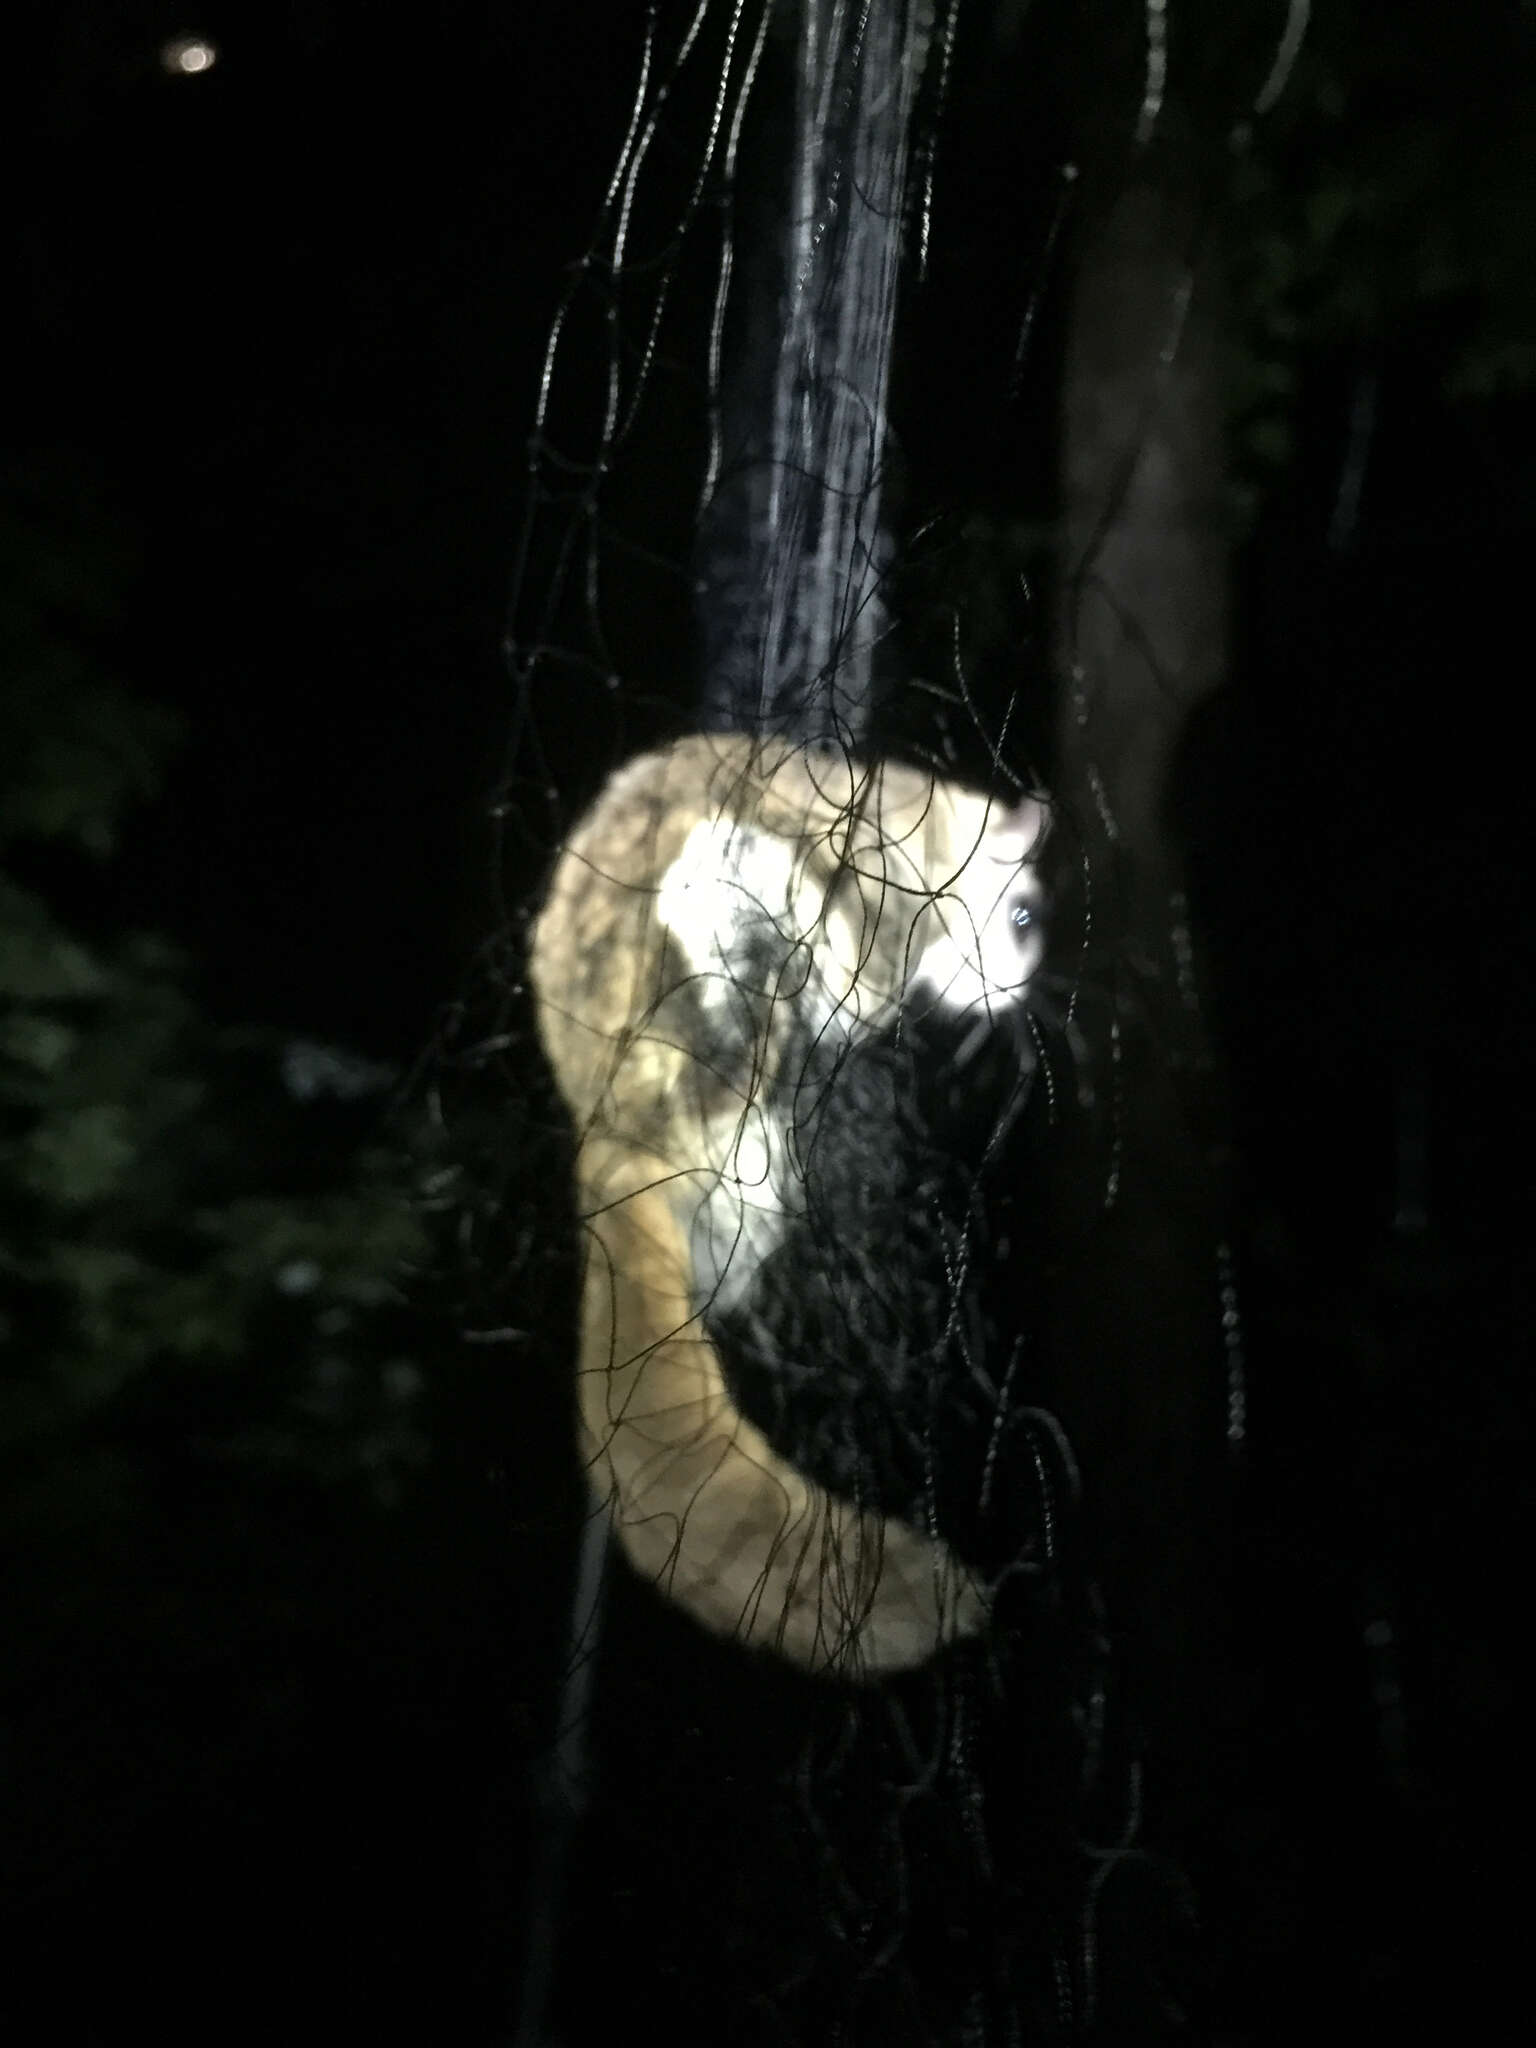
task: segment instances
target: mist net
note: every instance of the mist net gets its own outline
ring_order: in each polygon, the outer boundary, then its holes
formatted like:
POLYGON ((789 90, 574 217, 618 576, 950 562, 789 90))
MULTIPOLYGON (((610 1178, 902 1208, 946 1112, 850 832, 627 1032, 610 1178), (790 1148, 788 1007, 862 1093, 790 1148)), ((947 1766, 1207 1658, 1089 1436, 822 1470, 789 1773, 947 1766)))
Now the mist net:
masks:
MULTIPOLYGON (((1027 577, 986 578, 985 542, 947 513, 913 527, 899 469, 899 342, 935 255, 957 15, 919 0, 702 0, 624 20, 633 89, 589 245, 565 275, 538 387, 508 643, 516 718, 499 808, 511 908, 493 966, 495 1018, 452 1055, 505 1090, 493 1194, 467 1227, 505 1277, 505 1321, 539 1337, 531 1411, 580 1451, 582 1528, 563 1675, 540 1768, 540 1817, 519 2023, 523 2043, 654 2028, 668 2041, 1000 2042, 1078 2038, 1102 2006, 1105 1885, 1137 1859, 1137 1773, 1117 1724, 1102 1607, 1076 1541, 1077 1461, 1034 1371, 1031 1161, 1060 1106, 1074 1021, 1073 960, 1052 956, 1017 1002, 986 952, 992 910, 1027 927, 1036 899, 979 903, 967 879, 996 829, 1014 830, 1005 873, 1043 854, 1035 749, 1047 722, 1027 577), (903 987, 937 928, 986 987, 965 1003, 909 1001, 903 987), (901 1573, 919 1619, 890 1654, 877 1651, 880 1602, 901 1573)), ((1153 1872, 1143 1926, 1186 1913, 1177 1879, 1153 1872)), ((1024 363, 1038 276, 1005 344, 1024 363)), ((1037 263, 1048 272, 1056 237, 1047 207, 1037 263)))

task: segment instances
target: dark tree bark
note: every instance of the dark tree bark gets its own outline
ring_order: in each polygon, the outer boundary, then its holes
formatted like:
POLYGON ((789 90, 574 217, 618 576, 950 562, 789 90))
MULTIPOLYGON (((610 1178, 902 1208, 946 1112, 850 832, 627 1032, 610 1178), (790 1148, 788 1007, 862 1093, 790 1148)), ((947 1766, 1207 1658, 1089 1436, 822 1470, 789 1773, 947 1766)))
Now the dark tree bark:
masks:
POLYGON ((1227 317, 1217 250, 1185 166, 1154 147, 1118 191, 1090 199, 1079 228, 1062 389, 1062 571, 1058 642, 1062 680, 1057 767, 1058 792, 1082 844, 1089 899, 1087 970, 1080 1002, 1099 1141, 1063 1170, 1062 1264, 1053 1351, 1085 1467, 1090 1516, 1101 1546, 1110 1628, 1126 1654, 1128 1703, 1144 1729, 1149 1823, 1169 1847, 1199 1822, 1213 1693, 1225 1409, 1218 1259, 1224 1224, 1220 1181, 1224 1108, 1195 974, 1177 841, 1167 812, 1171 772, 1190 711, 1221 684, 1227 665, 1232 538, 1225 491, 1227 317))

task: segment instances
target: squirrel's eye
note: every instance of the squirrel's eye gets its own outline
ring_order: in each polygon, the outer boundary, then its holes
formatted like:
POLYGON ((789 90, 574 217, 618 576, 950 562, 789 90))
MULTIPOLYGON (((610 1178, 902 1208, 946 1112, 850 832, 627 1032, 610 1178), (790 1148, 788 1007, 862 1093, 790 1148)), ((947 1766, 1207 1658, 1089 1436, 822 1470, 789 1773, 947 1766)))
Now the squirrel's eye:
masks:
POLYGON ((1013 925, 1021 931, 1031 926, 1034 921, 1034 915, 1028 903, 1021 899, 1011 906, 1009 914, 1013 925))

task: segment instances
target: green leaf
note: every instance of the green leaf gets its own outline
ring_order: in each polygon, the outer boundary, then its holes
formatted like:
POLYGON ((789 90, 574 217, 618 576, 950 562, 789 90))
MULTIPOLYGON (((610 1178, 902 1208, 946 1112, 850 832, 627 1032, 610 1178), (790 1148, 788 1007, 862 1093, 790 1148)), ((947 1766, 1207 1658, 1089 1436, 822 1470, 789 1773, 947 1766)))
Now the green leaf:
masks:
POLYGON ((124 1186, 138 1157, 127 1108, 120 1104, 91 1104, 48 1118, 30 1136, 25 1147, 24 1176, 30 1188, 43 1199, 64 1207, 84 1208, 116 1193, 124 1186))

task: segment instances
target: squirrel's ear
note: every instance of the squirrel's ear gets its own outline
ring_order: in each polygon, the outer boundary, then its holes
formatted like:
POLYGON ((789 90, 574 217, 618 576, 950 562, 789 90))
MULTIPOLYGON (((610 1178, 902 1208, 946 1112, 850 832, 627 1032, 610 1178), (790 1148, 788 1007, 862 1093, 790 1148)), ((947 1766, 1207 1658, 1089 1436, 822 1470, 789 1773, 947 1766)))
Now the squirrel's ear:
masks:
POLYGON ((992 807, 987 822, 987 852, 1021 865, 1038 857, 1049 835, 1053 816, 1048 800, 1032 793, 1010 807, 992 807))

